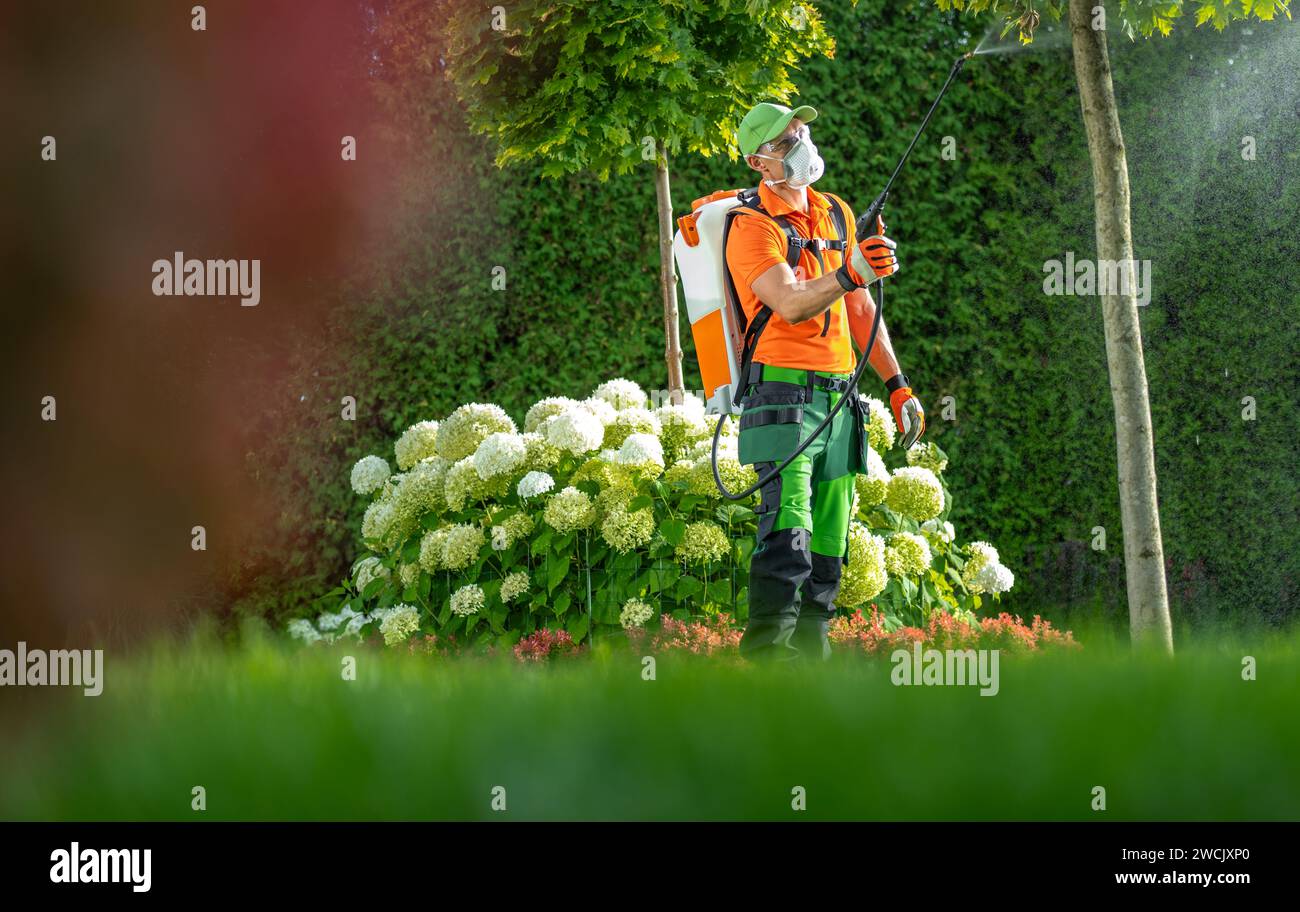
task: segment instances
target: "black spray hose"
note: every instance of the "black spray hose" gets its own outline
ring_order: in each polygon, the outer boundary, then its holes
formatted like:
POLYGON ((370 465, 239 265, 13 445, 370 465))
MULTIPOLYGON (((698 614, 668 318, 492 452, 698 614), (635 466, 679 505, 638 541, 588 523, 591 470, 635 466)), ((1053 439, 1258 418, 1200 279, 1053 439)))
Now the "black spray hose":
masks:
MULTIPOLYGON (((850 378, 848 388, 814 430, 791 453, 785 460, 760 476, 756 481, 742 492, 734 493, 727 490, 720 477, 718 466, 718 448, 722 427, 728 416, 720 415, 713 435, 711 453, 711 467, 716 486, 724 498, 735 501, 747 498, 775 478, 806 450, 831 423, 850 398, 858 395, 857 386, 873 351, 883 313, 883 279, 876 279, 875 311, 872 326, 863 356, 850 378)), ((881 212, 893 184, 958 72, 973 53, 967 53, 956 60, 945 82, 881 193, 855 224, 855 237, 861 237, 864 230, 871 230, 881 212)))
MULTIPOLYGON (((718 467, 718 445, 723 424, 728 416, 724 414, 720 416, 713 435, 711 455, 711 463, 714 480, 722 496, 730 500, 740 500, 748 497, 775 478, 807 449, 831 422, 852 396, 857 396, 857 384, 865 368, 870 363, 869 357, 864 356, 854 371, 849 381, 848 388, 810 435, 798 445, 784 461, 759 477, 757 481, 740 493, 729 492, 721 480, 718 467)), ((866 350, 868 354, 873 350, 881 320, 883 308, 883 279, 875 282, 877 287, 876 310, 866 350)))

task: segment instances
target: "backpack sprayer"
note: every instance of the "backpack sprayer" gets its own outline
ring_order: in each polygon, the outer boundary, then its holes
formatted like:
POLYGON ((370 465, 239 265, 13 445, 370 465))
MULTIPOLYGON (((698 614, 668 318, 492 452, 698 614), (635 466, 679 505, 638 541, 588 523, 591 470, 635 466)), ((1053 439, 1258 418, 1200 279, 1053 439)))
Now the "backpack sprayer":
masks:
MULTIPOLYGON (((674 239, 674 254, 682 279, 705 392, 707 408, 720 414, 712 439, 711 462, 714 481, 723 497, 738 501, 753 494, 787 468, 831 423, 850 397, 857 396, 857 386, 875 344, 883 312, 883 285, 880 279, 875 280, 875 314, 866 347, 844 393, 818 425, 780 464, 761 474, 757 481, 741 492, 728 492, 720 477, 717 462, 720 433, 727 416, 741 411, 733 396, 740 387, 743 349, 743 314, 738 316, 739 301, 727 301, 726 263, 723 230, 728 211, 741 202, 736 192, 721 191, 699 201, 691 214, 678 220, 680 228, 674 239)), ((854 225, 859 239, 865 231, 872 233, 894 183, 956 75, 974 52, 959 57, 884 188, 854 225)))

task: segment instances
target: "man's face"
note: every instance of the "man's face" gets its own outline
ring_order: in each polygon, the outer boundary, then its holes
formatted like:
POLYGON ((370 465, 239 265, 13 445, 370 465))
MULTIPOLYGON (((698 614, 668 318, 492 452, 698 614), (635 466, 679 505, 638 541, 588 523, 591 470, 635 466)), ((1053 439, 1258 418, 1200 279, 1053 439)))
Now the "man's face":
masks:
POLYGON ((803 125, 802 120, 796 117, 791 119, 780 136, 760 146, 757 151, 758 155, 753 155, 748 158, 751 167, 760 172, 765 179, 777 181, 785 178, 783 161, 781 161, 793 146, 803 125))

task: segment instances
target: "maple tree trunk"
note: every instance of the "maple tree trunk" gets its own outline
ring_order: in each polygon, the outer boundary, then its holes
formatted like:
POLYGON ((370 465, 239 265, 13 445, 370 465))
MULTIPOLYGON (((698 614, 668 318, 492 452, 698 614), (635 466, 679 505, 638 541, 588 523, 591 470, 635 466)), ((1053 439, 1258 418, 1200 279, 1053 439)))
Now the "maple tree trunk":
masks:
MULTIPOLYGON (((1115 287, 1100 288, 1108 367, 1115 417, 1118 476, 1131 637, 1134 645, 1151 646, 1171 654, 1173 649, 1158 508, 1152 427, 1134 280, 1115 287)), ((1096 0, 1071 0, 1069 11, 1075 69, 1093 172, 1097 259, 1131 265, 1130 278, 1136 279, 1130 223, 1130 191, 1125 149, 1116 106, 1105 31, 1092 29, 1092 9, 1096 0)))
POLYGON ((660 276, 664 313, 664 324, 666 343, 665 354, 668 376, 668 388, 671 402, 681 404, 683 400, 682 352, 680 345, 675 266, 672 249, 673 237, 673 222, 666 151, 661 142, 656 142, 656 188, 661 265, 660 276))

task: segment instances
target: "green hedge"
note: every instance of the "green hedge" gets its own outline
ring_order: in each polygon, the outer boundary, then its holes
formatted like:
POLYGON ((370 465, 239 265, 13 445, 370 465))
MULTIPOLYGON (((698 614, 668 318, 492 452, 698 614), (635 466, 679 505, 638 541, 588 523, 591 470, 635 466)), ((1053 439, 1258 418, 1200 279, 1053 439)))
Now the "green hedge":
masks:
MULTIPOLYGON (((346 484, 349 466, 422 418, 440 418, 464 400, 495 401, 516 416, 539 397, 588 389, 606 377, 624 375, 652 390, 665 382, 652 169, 602 183, 582 175, 550 182, 529 168, 496 169, 482 140, 465 135, 462 114, 438 72, 386 46, 391 54, 376 76, 376 93, 397 147, 411 154, 386 236, 330 308, 330 348, 301 353, 301 384, 309 398, 285 408, 280 450, 254 455, 270 496, 284 503, 284 518, 229 576, 239 611, 281 615, 336 584, 357 551, 361 504, 346 484), (357 397, 357 421, 339 421, 339 399, 357 397), (493 266, 505 267, 507 288, 492 290, 493 266)), ((886 316, 899 357, 928 409, 934 440, 953 457, 949 480, 960 504, 952 519, 972 537, 996 541, 1019 580, 1007 607, 1065 622, 1083 610, 1126 623, 1111 407, 1098 300, 1043 295, 1043 262, 1073 249, 1078 257, 1094 256, 1090 168, 1068 52, 1045 51, 974 59, 960 76, 892 193, 887 219, 904 267, 887 289, 886 316), (1095 525, 1108 531, 1104 554, 1089 549, 1095 525), (957 161, 940 159, 945 135, 957 142, 957 161), (957 420, 939 417, 951 395, 957 420)), ((1293 103, 1296 75, 1283 69, 1295 27, 1193 30, 1189 18, 1172 38, 1133 45, 1112 37, 1112 53, 1129 156, 1136 251, 1153 262, 1155 293, 1142 315, 1172 602, 1178 623, 1294 617, 1300 541, 1292 450, 1296 436, 1297 204, 1300 156, 1293 103), (1242 134, 1257 136, 1258 161, 1244 162, 1238 152, 1242 134), (1257 399, 1258 421, 1240 420, 1245 395, 1257 399)), ((829 166, 820 184, 861 208, 874 197, 959 52, 977 41, 986 23, 937 13, 929 2, 821 4, 838 45, 834 60, 809 61, 799 78, 801 100, 819 108, 815 139, 829 166)), ((684 159, 670 163, 677 215, 707 191, 752 183, 741 162, 684 159)), ((377 41, 415 30, 416 46, 437 48, 433 27, 398 10, 379 26, 377 41)), ((698 378, 683 316, 687 385, 698 378)))

